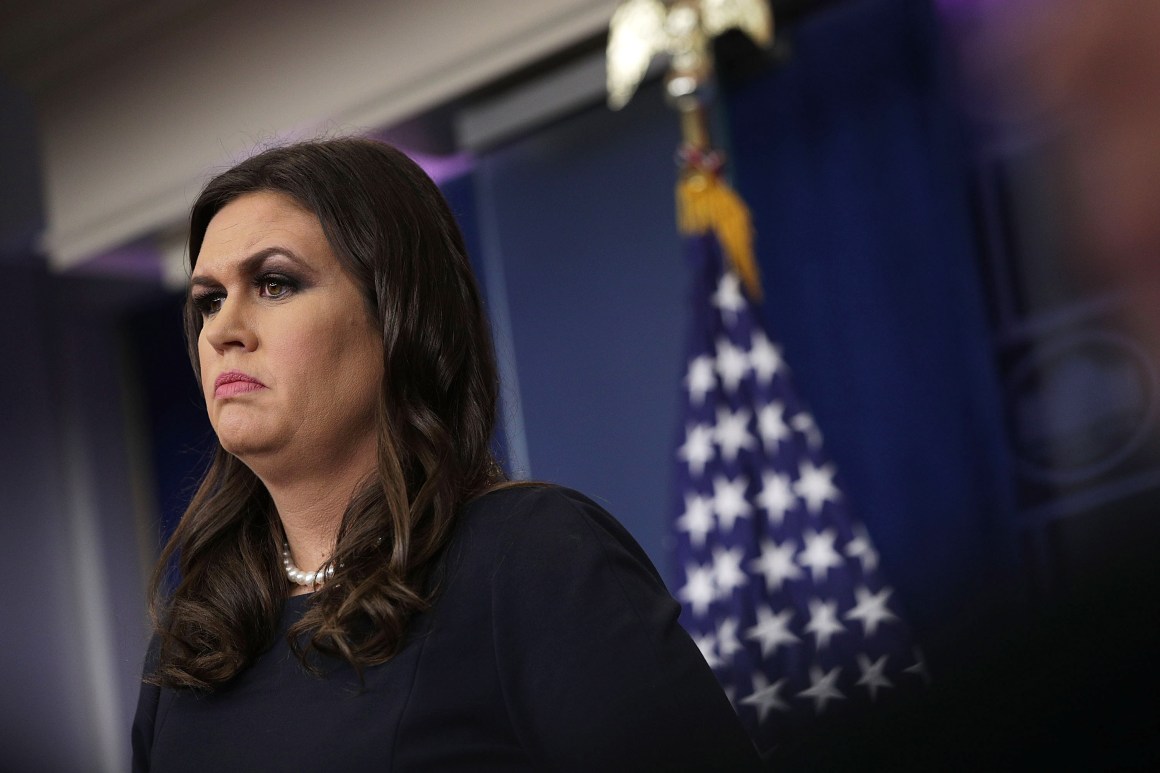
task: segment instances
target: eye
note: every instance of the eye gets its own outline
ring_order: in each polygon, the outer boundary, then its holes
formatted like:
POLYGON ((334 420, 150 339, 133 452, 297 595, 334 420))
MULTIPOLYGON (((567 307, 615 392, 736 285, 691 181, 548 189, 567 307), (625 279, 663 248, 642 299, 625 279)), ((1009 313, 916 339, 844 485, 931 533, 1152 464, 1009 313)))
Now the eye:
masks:
POLYGON ((265 274, 258 278, 257 283, 259 295, 266 298, 275 299, 280 299, 290 296, 297 288, 297 283, 292 279, 284 275, 276 274, 265 274))
POLYGON ((194 306, 203 317, 211 316, 219 311, 225 298, 225 293, 218 291, 211 291, 198 294, 192 296, 192 302, 194 306))

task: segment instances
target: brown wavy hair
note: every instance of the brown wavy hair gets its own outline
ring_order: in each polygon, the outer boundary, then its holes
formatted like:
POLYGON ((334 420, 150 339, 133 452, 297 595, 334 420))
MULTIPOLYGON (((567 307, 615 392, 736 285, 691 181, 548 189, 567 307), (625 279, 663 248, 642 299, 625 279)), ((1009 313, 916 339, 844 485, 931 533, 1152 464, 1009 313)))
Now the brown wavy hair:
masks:
MULTIPOLYGON (((311 649, 346 660, 358 670, 389 660, 403 644, 409 620, 431 602, 430 570, 449 538, 457 513, 465 502, 504 481, 489 446, 496 418, 498 380, 491 338, 460 230, 439 189, 415 163, 393 147, 369 140, 344 137, 268 149, 210 180, 191 209, 188 255, 192 272, 209 222, 226 205, 243 194, 265 190, 287 194, 316 215, 339 262, 361 288, 367 308, 382 337, 383 376, 377 409, 377 473, 354 495, 343 515, 332 560, 337 572, 314 596, 307 612, 290 632, 291 643, 303 663, 312 668, 311 649)), ((152 612, 157 638, 157 666, 150 681, 172 687, 211 690, 230 681, 273 642, 288 586, 279 558, 284 534, 270 496, 254 472, 218 445, 210 467, 156 565, 151 585, 152 612), (180 577, 171 591, 167 568, 175 558, 180 577)), ((184 320, 190 359, 200 380, 197 340, 202 326, 201 314, 187 301, 184 320)))

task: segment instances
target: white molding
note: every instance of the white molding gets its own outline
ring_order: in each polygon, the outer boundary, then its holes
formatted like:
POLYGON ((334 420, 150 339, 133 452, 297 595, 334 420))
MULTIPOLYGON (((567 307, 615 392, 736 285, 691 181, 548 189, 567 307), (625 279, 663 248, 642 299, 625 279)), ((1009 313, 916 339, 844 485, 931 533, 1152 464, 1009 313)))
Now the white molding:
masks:
POLYGON ((188 206, 208 174, 270 141, 320 134, 376 131, 449 101, 564 48, 602 33, 617 0, 425 0, 421 2, 384 2, 380 0, 334 0, 323 7, 307 0, 286 0, 275 5, 251 0, 212 7, 185 25, 161 33, 84 72, 62 80, 37 95, 48 226, 43 245, 53 267, 63 270, 158 231, 181 226, 188 206))

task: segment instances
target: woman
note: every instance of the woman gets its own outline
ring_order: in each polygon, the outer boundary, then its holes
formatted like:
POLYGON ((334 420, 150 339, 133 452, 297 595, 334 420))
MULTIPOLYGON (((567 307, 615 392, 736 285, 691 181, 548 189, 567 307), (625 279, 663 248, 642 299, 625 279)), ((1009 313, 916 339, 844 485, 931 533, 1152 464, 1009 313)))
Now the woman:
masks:
POLYGON ((191 288, 185 316, 190 353, 219 443, 214 461, 164 552, 153 580, 155 633, 133 730, 134 770, 630 769, 743 767, 754 763, 753 750, 699 652, 676 623, 678 611, 645 555, 618 523, 580 494, 553 487, 506 484, 488 448, 496 414, 497 376, 488 330, 457 226, 437 188, 412 161, 388 146, 366 140, 340 139, 270 149, 211 180, 192 208, 190 242, 191 288), (164 593, 165 567, 176 556, 181 576, 171 593, 164 593))

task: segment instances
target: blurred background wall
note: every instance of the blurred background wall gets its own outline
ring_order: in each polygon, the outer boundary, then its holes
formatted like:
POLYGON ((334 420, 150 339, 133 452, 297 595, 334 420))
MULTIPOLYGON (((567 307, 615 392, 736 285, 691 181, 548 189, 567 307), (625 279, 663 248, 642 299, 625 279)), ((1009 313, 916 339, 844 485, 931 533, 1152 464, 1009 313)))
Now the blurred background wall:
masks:
MULTIPOLYGON (((123 770, 141 658, 148 636, 143 588, 160 540, 181 514, 210 440, 179 332, 185 210, 207 176, 268 142, 355 131, 382 137, 412 152, 440 182, 463 224, 495 327, 504 378, 503 452, 513 473, 576 486, 603 503, 628 526, 668 577, 673 452, 678 440, 687 277, 671 212, 677 121, 652 81, 618 114, 604 108, 602 43, 615 0, 332 2, 78 0, 56 6, 10 1, 0 13, 0 336, 0 552, 11 583, 0 610, 0 768, 16 770, 123 770)), ((730 38, 718 45, 722 83, 717 119, 737 185, 753 211, 767 296, 762 310, 819 422, 855 513, 867 524, 918 635, 950 666, 979 610, 1003 601, 1017 619, 1081 591, 1155 542, 1160 471, 1156 450, 1157 363, 1136 329, 1122 323, 1122 284, 1084 280, 1099 250, 1067 239, 1067 207, 1042 135, 1001 125, 961 80, 958 44, 985 3, 902 0, 773 1, 782 43, 767 57, 730 38)))

